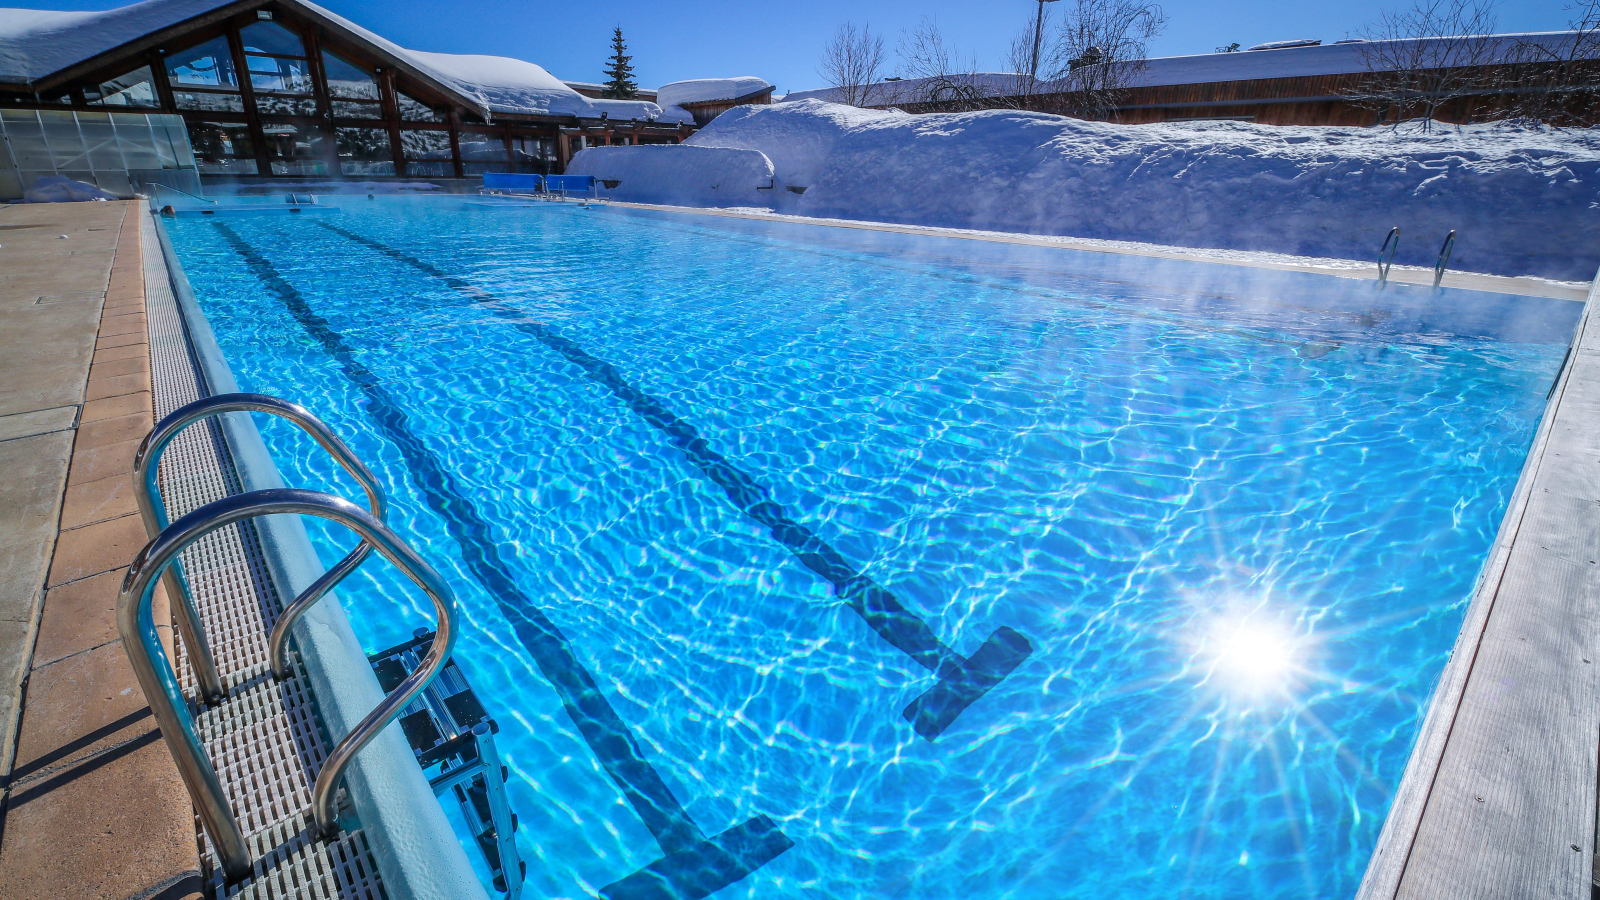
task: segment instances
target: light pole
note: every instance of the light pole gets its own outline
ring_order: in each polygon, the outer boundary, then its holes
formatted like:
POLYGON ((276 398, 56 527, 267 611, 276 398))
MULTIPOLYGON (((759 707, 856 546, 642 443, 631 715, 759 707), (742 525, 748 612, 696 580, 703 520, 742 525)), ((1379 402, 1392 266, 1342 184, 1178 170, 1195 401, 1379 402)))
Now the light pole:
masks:
POLYGON ((1037 80, 1037 74, 1041 44, 1043 7, 1046 2, 1056 2, 1056 0, 1037 0, 1038 6, 1034 36, 1029 86, 1030 92, 1037 80))

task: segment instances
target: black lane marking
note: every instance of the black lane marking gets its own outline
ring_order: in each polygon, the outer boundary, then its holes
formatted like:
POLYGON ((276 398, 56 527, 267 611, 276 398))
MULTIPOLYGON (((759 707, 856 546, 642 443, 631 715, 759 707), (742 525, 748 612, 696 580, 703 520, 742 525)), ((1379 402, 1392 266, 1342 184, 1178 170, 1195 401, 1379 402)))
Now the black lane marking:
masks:
POLYGON ((453 473, 412 433, 402 410, 346 341, 265 258, 224 222, 213 224, 265 287, 272 291, 369 401, 368 411, 386 437, 402 452, 413 480, 432 509, 443 519, 473 574, 495 600, 540 669, 559 694, 567 712, 611 778, 623 792, 667 856, 655 867, 676 859, 696 866, 679 871, 669 864, 658 873, 682 888, 674 896, 693 900, 740 879, 793 845, 766 816, 757 816, 709 840, 713 848, 725 844, 750 851, 749 855, 707 850, 708 841, 645 758, 632 735, 578 659, 569 641, 517 586, 509 567, 499 554, 488 523, 461 489, 453 473), (728 840, 755 830, 762 840, 728 840), (708 858, 722 864, 710 872, 704 868, 708 858), (697 889, 716 882, 716 887, 699 894, 697 889))
POLYGON ((317 225, 434 277, 567 359, 665 436, 745 514, 761 524, 804 565, 833 585, 836 596, 863 618, 878 635, 939 677, 938 683, 907 706, 903 715, 923 737, 933 741, 960 713, 1005 678, 1031 654, 1032 646, 1024 636, 1007 626, 999 627, 970 658, 965 658, 939 640, 930 627, 886 589, 853 567, 842 555, 773 502, 767 490, 711 448, 691 424, 676 416, 660 401, 630 384, 615 368, 543 324, 528 321, 524 313, 502 299, 428 263, 365 236, 319 220, 317 225))

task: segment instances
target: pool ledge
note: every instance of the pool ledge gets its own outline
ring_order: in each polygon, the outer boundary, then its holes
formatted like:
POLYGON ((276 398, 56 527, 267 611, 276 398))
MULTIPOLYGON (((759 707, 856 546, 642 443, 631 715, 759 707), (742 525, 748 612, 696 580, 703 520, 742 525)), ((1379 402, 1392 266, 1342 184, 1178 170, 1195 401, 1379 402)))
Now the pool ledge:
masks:
MULTIPOLYGON (((393 900, 483 900, 487 897, 397 723, 392 723, 355 757, 345 775, 345 784, 380 871, 385 895, 393 900)), ((325 726, 332 735, 343 736, 382 700, 384 695, 335 593, 331 592, 297 623, 292 633, 325 726)), ((281 596, 294 597, 324 572, 299 516, 271 516, 255 519, 264 557, 281 596)), ((160 247, 197 365, 214 393, 238 392, 237 383, 185 276, 162 222, 153 216, 160 247)), ((234 464, 245 491, 285 486, 250 416, 231 414, 220 417, 234 464)))
POLYGON ((1398 898, 1590 898, 1595 860, 1597 771, 1600 767, 1600 550, 1600 315, 1596 315, 1599 277, 1590 290, 1566 360, 1558 376, 1510 504, 1483 569, 1454 650, 1444 670, 1358 895, 1359 900, 1398 898))
MULTIPOLYGON (((930 236, 1061 249, 1308 273, 1370 281, 1378 279, 1374 263, 1327 259, 1328 265, 1313 264, 1310 259, 1270 253, 1233 257, 1215 255, 1221 251, 1130 242, 1090 240, 1061 236, 986 231, 803 216, 725 208, 686 207, 608 200, 604 204, 620 208, 650 210, 718 217, 930 236)), ((1584 302, 1590 289, 1586 285, 1529 277, 1515 277, 1451 271, 1444 275, 1442 287, 1584 302)), ((1390 282, 1432 287, 1433 268, 1395 265, 1389 274, 1390 282)))

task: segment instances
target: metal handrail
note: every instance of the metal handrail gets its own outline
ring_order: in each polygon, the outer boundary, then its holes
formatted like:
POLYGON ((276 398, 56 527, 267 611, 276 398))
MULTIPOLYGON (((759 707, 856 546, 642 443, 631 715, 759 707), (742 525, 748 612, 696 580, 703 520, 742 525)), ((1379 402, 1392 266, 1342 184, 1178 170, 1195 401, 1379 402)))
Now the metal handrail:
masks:
MULTIPOLYGON (((289 420, 310 435, 335 461, 360 483, 367 495, 372 514, 382 522, 386 517, 387 500, 375 476, 323 422, 299 405, 261 394, 236 393, 211 396, 186 405, 165 416, 141 443, 134 462, 135 497, 149 538, 154 540, 169 523, 157 483, 158 462, 167 447, 183 429, 203 419, 231 412, 263 412, 289 420)), ((201 617, 186 586, 180 582, 181 562, 167 571, 164 582, 170 600, 181 610, 176 622, 189 653, 203 700, 214 705, 227 695, 205 636, 201 617)), ((363 541, 284 609, 268 642, 274 675, 281 680, 288 675, 285 646, 289 627, 312 605, 365 559, 372 548, 363 541)))
POLYGON ((1434 270, 1434 287, 1439 287, 1451 256, 1456 238, 1456 230, 1451 230, 1442 245, 1434 270))
POLYGON ((250 852, 214 768, 195 731, 193 719, 170 660, 160 642, 150 608, 156 580, 188 545, 229 524, 255 517, 278 514, 310 515, 347 525, 413 581, 433 601, 437 614, 436 635, 426 660, 338 742, 324 762, 313 789, 312 808, 317 835, 332 838, 338 827, 334 798, 342 775, 357 753, 435 678, 450 656, 457 637, 457 614, 454 596, 439 574, 378 519, 341 497, 298 489, 269 489, 234 495, 202 506, 171 524, 137 554, 122 584, 116 607, 117 625, 133 669, 191 797, 218 852, 227 881, 235 882, 251 874, 250 852))
POLYGON ((158 190, 167 190, 176 192, 196 200, 214 205, 218 205, 219 201, 201 196, 158 182, 147 182, 158 190))
POLYGON ((1380 249, 1378 260, 1379 279, 1380 284, 1386 283, 1389 271, 1392 266, 1394 256, 1398 249, 1399 235, 1400 230, 1398 226, 1394 226, 1389 233, 1380 249), (1388 255, 1385 260, 1385 251, 1388 255))

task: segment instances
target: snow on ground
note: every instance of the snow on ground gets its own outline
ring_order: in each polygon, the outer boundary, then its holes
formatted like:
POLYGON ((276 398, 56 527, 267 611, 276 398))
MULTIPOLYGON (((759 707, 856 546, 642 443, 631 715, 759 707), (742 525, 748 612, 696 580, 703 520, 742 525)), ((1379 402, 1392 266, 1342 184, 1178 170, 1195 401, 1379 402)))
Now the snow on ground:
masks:
POLYGON ((1458 231, 1451 269, 1562 280, 1591 280, 1600 262, 1600 134, 1592 130, 1555 131, 1486 125, 1436 130, 1267 126, 1233 122, 1114 125, 1015 111, 922 115, 856 109, 812 100, 731 109, 668 156, 649 146, 586 150, 573 161, 585 173, 620 183, 602 195, 646 202, 670 194, 680 206, 755 206, 807 216, 1354 260, 1372 260, 1391 226, 1402 228, 1398 264, 1431 266, 1448 231, 1458 231), (760 151, 771 163, 775 188, 744 201, 767 183, 764 168, 743 161, 717 172, 731 157, 702 153, 716 148, 760 151))
POLYGON ((766 204, 766 195, 772 194, 773 165, 763 153, 749 150, 699 147, 681 144, 589 148, 576 155, 566 170, 567 175, 590 175, 617 183, 616 192, 626 191, 626 199, 649 203, 697 206, 745 206, 766 204))
POLYGON ((739 76, 730 78, 685 80, 668 84, 657 90, 657 102, 664 107, 678 106, 685 103, 711 102, 736 99, 774 87, 763 79, 753 76, 739 76))

